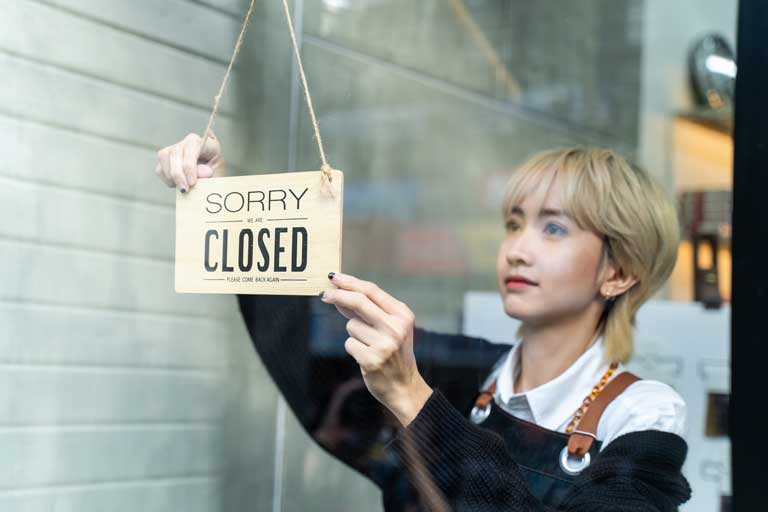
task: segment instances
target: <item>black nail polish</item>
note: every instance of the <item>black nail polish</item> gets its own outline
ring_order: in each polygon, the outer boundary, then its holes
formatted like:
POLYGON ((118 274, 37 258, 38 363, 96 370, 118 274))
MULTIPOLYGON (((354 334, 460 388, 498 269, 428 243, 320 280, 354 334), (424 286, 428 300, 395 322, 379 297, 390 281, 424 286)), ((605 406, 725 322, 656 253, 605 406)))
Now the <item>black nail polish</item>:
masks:
POLYGON ((336 272, 331 272, 328 274, 328 278, 331 279, 334 277, 335 273, 336 272))
POLYGON ((186 189, 185 188, 181 188, 180 191, 182 194, 186 193, 186 189))
POLYGON ((322 291, 319 293, 319 297, 322 299, 324 295, 324 293, 326 292, 322 291))

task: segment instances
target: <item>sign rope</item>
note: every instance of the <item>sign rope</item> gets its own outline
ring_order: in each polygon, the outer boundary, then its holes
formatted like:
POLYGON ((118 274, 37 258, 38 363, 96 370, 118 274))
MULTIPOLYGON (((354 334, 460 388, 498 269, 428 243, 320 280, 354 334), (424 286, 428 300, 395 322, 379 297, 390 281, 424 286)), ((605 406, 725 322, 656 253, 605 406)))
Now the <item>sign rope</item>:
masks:
MULTIPOLYGON (((332 183, 332 169, 327 160, 321 138, 317 119, 315 114, 309 89, 297 42, 293 25, 291 18, 287 0, 283 0, 287 23, 302 82, 306 100, 313 125, 322 163, 321 169, 325 178, 332 183)), ((218 93, 214 99, 214 106, 204 133, 202 147, 204 147, 212 127, 219 108, 221 99, 237 55, 242 45, 245 33, 249 23, 253 10, 255 0, 251 0, 241 31, 239 35, 230 61, 218 93)))

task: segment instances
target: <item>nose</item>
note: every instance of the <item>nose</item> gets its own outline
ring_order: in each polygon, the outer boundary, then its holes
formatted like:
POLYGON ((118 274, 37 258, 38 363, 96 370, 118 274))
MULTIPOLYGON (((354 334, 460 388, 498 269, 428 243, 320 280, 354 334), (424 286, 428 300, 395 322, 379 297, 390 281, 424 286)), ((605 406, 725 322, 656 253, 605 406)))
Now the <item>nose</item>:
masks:
POLYGON ((507 261, 510 266, 525 265, 529 265, 531 261, 531 230, 526 227, 521 229, 510 237, 505 243, 505 256, 507 261))

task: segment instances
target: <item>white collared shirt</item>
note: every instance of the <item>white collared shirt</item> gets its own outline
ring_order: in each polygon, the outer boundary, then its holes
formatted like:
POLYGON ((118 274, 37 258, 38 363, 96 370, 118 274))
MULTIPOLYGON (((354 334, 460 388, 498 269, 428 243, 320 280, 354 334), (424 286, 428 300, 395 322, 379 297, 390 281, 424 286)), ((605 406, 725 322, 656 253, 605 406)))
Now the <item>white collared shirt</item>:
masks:
MULTIPOLYGON (((513 387, 516 374, 519 370, 520 350, 524 341, 517 344, 501 358, 483 385, 483 390, 498 377, 494 402, 512 415, 553 431, 564 432, 578 408, 609 367, 608 363, 603 363, 604 341, 601 335, 567 370, 555 378, 537 387, 522 393, 515 393, 513 387)), ((596 433, 598 440, 602 441, 601 450, 617 437, 628 432, 654 429, 673 433, 683 437, 686 418, 686 404, 680 395, 670 386, 661 382, 643 379, 630 385, 607 406, 600 419, 596 433)), ((620 363, 611 380, 627 369, 620 363)))

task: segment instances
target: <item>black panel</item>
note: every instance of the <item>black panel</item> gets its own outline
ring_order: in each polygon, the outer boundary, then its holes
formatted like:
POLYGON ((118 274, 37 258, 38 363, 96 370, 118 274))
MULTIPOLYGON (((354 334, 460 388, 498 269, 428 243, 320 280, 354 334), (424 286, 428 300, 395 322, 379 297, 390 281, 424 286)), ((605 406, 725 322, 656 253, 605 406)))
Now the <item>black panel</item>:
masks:
POLYGON ((768 333, 766 329, 766 310, 768 306, 768 270, 766 266, 768 231, 768 209, 765 204, 768 187, 768 93, 768 3, 764 0, 742 0, 739 4, 739 18, 737 56, 737 76, 735 106, 735 136, 733 233, 732 362, 731 430, 732 448, 733 511, 763 510, 765 506, 765 481, 768 453, 763 406, 766 402, 765 366, 768 361, 768 333))

